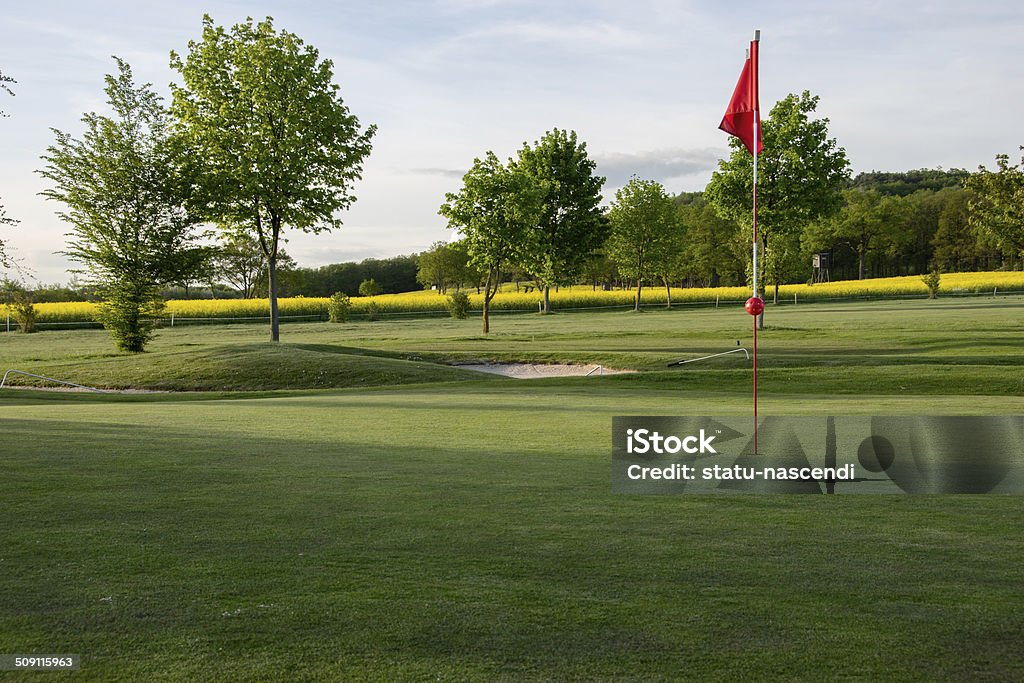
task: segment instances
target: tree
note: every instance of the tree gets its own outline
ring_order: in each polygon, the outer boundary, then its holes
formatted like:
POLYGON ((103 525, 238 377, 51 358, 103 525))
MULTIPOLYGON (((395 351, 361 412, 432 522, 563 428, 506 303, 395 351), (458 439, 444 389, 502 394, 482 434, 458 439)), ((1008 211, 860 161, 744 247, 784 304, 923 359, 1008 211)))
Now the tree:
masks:
POLYGON ((880 209, 885 227, 886 255, 889 261, 889 267, 874 274, 893 275, 920 274, 930 271, 934 252, 934 237, 945 200, 938 193, 927 190, 919 190, 905 196, 891 196, 883 198, 880 209))
POLYGON ((971 225, 993 236, 1000 248, 1020 254, 1024 251, 1024 157, 1020 165, 1011 165, 1007 154, 996 155, 997 170, 991 171, 982 166, 965 181, 965 187, 973 193, 969 205, 969 218, 971 225))
POLYGON ((371 278, 361 282, 359 288, 359 293, 361 296, 370 297, 380 294, 382 290, 376 280, 371 278))
POLYGON ((211 247, 195 251, 192 256, 193 262, 185 264, 181 279, 170 284, 180 286, 184 291, 185 298, 191 298, 190 290, 194 286, 202 287, 204 284, 210 288, 211 295, 215 295, 214 284, 217 273, 215 261, 216 247, 211 247))
POLYGON ((431 248, 419 255, 417 267, 417 281, 426 288, 435 288, 439 295, 445 294, 450 286, 460 289, 464 286, 478 284, 483 274, 476 268, 470 265, 470 258, 465 240, 457 240, 450 243, 439 241, 434 243, 431 248))
MULTIPOLYGON (((9 96, 14 96, 15 94, 7 84, 10 83, 12 84, 17 82, 15 79, 0 72, 0 91, 6 92, 9 96)), ((5 117, 7 116, 6 112, 0 109, 0 116, 5 117)))
MULTIPOLYGON (((5 75, 0 70, 0 90, 14 97, 14 93, 7 84, 17 82, 12 78, 5 75)), ((7 255, 5 242, 0 239, 0 267, 8 268, 11 264, 10 257, 7 255)), ((11 226, 17 225, 18 221, 7 216, 5 208, 0 204, 0 226, 6 225, 11 226)), ((0 117, 5 117, 8 115, 2 110, 0 110, 0 117)))
POLYGON ((361 131, 359 121, 346 107, 334 82, 331 60, 320 60, 318 51, 290 32, 275 30, 271 17, 255 25, 252 20, 233 26, 230 32, 214 25, 208 14, 203 21, 202 41, 189 41, 189 53, 184 60, 172 52, 170 65, 182 74, 184 87, 173 86, 173 110, 179 120, 179 134, 195 152, 195 162, 200 172, 195 204, 206 218, 251 234, 259 243, 268 267, 272 341, 279 341, 279 316, 277 302, 277 270, 282 233, 287 229, 317 233, 342 226, 335 213, 353 204, 352 186, 361 176, 362 162, 370 151, 375 125, 361 131))
MULTIPOLYGON (((11 266, 11 258, 7 253, 5 241, 0 240, 0 267, 6 268, 11 266)), ((5 225, 12 226, 17 225, 19 221, 7 216, 5 208, 0 204, 0 226, 5 225)))
POLYGON ((591 284, 593 292, 600 285, 604 288, 610 287, 611 283, 618 278, 618 270, 614 261, 605 253, 597 252, 593 252, 584 264, 582 274, 587 283, 591 284))
POLYGON ((939 169, 919 169, 901 172, 880 172, 876 171, 859 173, 850 183, 850 188, 864 190, 873 190, 884 196, 896 195, 905 196, 920 190, 938 191, 947 187, 961 188, 965 179, 970 175, 968 171, 954 168, 946 170, 939 169))
POLYGON ((456 283, 459 273, 458 255, 453 247, 444 241, 436 241, 430 248, 419 255, 417 267, 417 281, 426 288, 435 288, 439 295, 446 293, 449 285, 456 283))
POLYGON ((830 249, 837 244, 846 244, 856 253, 858 260, 858 279, 865 279, 865 260, 869 253, 873 253, 881 249, 887 234, 887 226, 883 221, 883 214, 881 210, 882 198, 874 189, 867 191, 852 189, 843 191, 844 204, 837 215, 809 225, 805 233, 805 239, 809 248, 815 251, 830 249))
POLYGON ((217 249, 214 259, 216 276, 224 280, 242 294, 243 298, 253 298, 255 294, 254 289, 257 281, 264 268, 265 257, 258 242, 249 236, 242 234, 235 234, 229 236, 225 243, 217 249))
POLYGON ((609 256, 618 264, 619 272, 636 281, 635 311, 640 311, 643 281, 659 275, 666 276, 671 269, 671 264, 681 250, 680 236, 682 229, 677 208, 660 183, 652 180, 642 180, 635 176, 624 187, 618 190, 608 213, 611 230, 607 245, 609 256))
MULTIPOLYGON (((810 222, 834 215, 842 205, 841 191, 850 178, 849 163, 844 149, 828 136, 828 118, 810 119, 820 99, 805 91, 799 96, 791 94, 776 104, 762 125, 764 148, 758 159, 758 236, 763 246, 764 257, 759 264, 775 288, 775 301, 788 265, 799 253, 799 236, 810 222)), ((752 158, 738 138, 730 138, 731 154, 730 159, 721 161, 705 191, 705 196, 719 214, 740 223, 750 244, 752 209, 752 158)))
POLYGON ((489 333, 489 319, 490 303, 500 286, 502 267, 516 262, 536 247, 538 234, 535 229, 544 209, 544 198, 549 190, 548 185, 510 163, 504 166, 490 150, 483 160, 475 159, 472 168, 463 176, 463 188, 457 193, 447 193, 445 202, 438 212, 448 220, 450 228, 462 231, 472 263, 486 272, 482 318, 483 334, 489 333))
POLYGON ((536 227, 537 237, 530 250, 524 253, 523 265, 543 285, 543 312, 550 312, 549 293, 551 285, 568 284, 577 277, 590 255, 604 243, 610 229, 599 206, 602 200, 601 191, 605 178, 594 175, 596 164, 587 155, 586 144, 578 141, 576 132, 553 129, 531 147, 525 142, 512 166, 546 185, 547 189, 540 218, 536 227))
POLYGON ((713 207, 701 198, 682 205, 679 209, 688 238, 684 247, 684 263, 690 278, 708 287, 719 287, 725 277, 726 284, 741 285, 745 276, 744 262, 749 248, 749 243, 740 241, 740 227, 736 222, 719 216, 713 207))
POLYGON ((945 272, 955 272, 977 268, 979 253, 978 235, 969 222, 969 192, 960 188, 945 188, 938 193, 946 198, 939 216, 937 228, 932 239, 932 244, 934 248, 933 257, 938 270, 945 272))
POLYGON ((12 316, 24 333, 31 333, 35 331, 35 324, 38 312, 34 305, 35 301, 34 293, 29 291, 21 284, 8 278, 4 278, 0 283, 0 305, 7 308, 8 315, 12 316))
POLYGON ((118 75, 107 75, 105 91, 114 117, 84 114, 85 133, 80 140, 55 129, 56 141, 42 158, 48 164, 39 173, 56 185, 40 194, 68 206, 58 215, 72 226, 65 255, 81 263, 105 300, 101 307, 102 321, 122 350, 141 353, 152 334, 153 320, 163 308, 159 287, 183 279, 207 249, 196 244, 196 218, 184 206, 191 181, 184 171, 183 156, 170 134, 170 117, 149 84, 135 86, 129 64, 117 58, 118 75))

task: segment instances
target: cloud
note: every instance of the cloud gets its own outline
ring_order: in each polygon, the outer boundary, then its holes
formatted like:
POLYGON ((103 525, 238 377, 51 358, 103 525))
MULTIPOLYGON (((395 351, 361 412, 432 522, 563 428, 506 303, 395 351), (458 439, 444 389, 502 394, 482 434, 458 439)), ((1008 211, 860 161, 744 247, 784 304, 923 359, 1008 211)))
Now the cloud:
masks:
POLYGON ((614 153, 594 156, 599 174, 606 176, 609 187, 619 187, 625 184, 632 175, 663 182, 671 178, 712 172, 723 152, 713 149, 687 149, 671 148, 665 149, 632 153, 614 153))
POLYGON ((466 173, 468 169, 440 168, 412 168, 407 171, 414 174, 431 175, 447 178, 452 178, 461 179, 466 173))
POLYGON ((506 38, 513 42, 532 43, 545 43, 563 47, 573 47, 577 49, 638 48, 645 46, 647 38, 638 32, 628 30, 613 24, 602 22, 572 25, 532 22, 520 22, 500 25, 488 30, 476 33, 476 37, 495 38, 506 38))

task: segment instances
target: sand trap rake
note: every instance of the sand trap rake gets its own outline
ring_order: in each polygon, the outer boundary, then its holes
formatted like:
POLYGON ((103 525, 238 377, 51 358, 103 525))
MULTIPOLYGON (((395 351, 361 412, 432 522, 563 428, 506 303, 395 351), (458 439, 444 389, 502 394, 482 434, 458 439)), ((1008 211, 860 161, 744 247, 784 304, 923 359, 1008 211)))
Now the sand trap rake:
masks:
POLYGON ((747 360, 751 359, 748 350, 742 347, 741 348, 733 349, 729 351, 709 355, 697 358, 675 361, 667 364, 667 367, 681 366, 686 364, 723 356, 736 353, 743 352, 747 360))

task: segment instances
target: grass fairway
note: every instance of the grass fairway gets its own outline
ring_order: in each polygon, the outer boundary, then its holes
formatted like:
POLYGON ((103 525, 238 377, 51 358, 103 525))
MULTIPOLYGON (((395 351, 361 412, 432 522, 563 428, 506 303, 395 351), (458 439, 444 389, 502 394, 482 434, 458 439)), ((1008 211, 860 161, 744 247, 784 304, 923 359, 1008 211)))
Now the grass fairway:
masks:
MULTIPOLYGON (((725 357, 699 369, 662 371, 665 360, 735 347, 750 319, 733 311, 499 317, 492 338, 476 336, 477 320, 285 326, 280 349, 258 342, 265 328, 217 327, 164 330, 144 357, 117 356, 101 332, 0 336, 2 365, 111 386, 131 367, 141 386, 186 388, 199 382, 199 359, 218 358, 232 389, 263 390, 275 361, 296 371, 338 362, 329 390, 293 380, 285 393, 110 395, 0 391, 4 470, 0 557, 0 652, 81 653, 83 680, 603 680, 714 679, 1018 680, 1024 677, 1024 514, 1019 496, 613 496, 609 481, 611 416, 621 414, 696 414, 747 412, 749 383, 741 361, 725 357), (479 378, 424 361, 474 358, 579 361, 648 370, 635 375, 528 381, 479 378)), ((772 308, 764 341, 764 412, 777 414, 1018 413, 1024 412, 1020 300, 772 308)))

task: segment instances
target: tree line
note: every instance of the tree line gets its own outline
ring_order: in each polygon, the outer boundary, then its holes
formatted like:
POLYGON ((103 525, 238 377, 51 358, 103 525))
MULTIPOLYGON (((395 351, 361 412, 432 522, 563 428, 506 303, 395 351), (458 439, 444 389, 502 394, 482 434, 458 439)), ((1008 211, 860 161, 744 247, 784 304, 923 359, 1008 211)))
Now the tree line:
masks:
MULTIPOLYGON (((671 299, 671 286, 747 285, 751 279, 753 159, 733 137, 730 157, 721 161, 704 191, 671 196, 659 182, 633 176, 604 210, 597 210, 603 181, 575 133, 556 130, 503 163, 491 152, 474 162, 459 192, 448 194, 440 212, 463 238, 450 245, 436 245, 421 258, 420 282, 441 292, 480 279, 484 281, 483 328, 488 331, 487 305, 503 281, 532 278, 541 288, 585 282, 602 287, 632 285, 638 310, 644 285, 665 286, 671 299)), ((830 280, 1021 267, 1024 254, 1024 165, 1011 164, 1008 155, 998 155, 995 170, 921 170, 898 173, 864 173, 852 179, 846 152, 828 132, 828 119, 813 116, 820 99, 805 91, 779 100, 761 126, 764 143, 757 170, 759 278, 776 301, 781 284, 812 281, 812 254, 828 254, 830 280)))
MULTIPOLYGON (((83 286, 102 300, 101 318, 122 350, 142 351, 167 294, 207 287, 211 295, 269 296, 272 341, 279 340, 278 295, 331 296, 409 291, 418 284, 441 292, 473 286, 483 291, 483 331, 489 330, 489 302, 504 283, 525 281, 541 290, 542 312, 549 312, 550 288, 584 282, 596 287, 635 286, 637 308, 644 286, 744 285, 751 280, 752 160, 736 138, 703 192, 672 195, 657 181, 634 177, 603 207, 604 180, 575 131, 554 129, 504 161, 489 151, 473 162, 457 192, 448 193, 438 210, 460 239, 436 244, 422 254, 301 269, 281 248, 288 230, 319 233, 342 225, 338 213, 349 206, 376 128, 362 125, 342 101, 331 63, 295 35, 275 28, 271 18, 221 28, 205 15, 200 39, 188 42, 187 54, 170 53, 170 65, 180 77, 167 107, 149 84, 136 85, 129 64, 115 57, 117 71, 104 79, 111 116, 85 113, 81 137, 57 130, 39 173, 53 184, 41 194, 61 205, 58 214, 72 227, 64 254, 79 263, 83 286)), ((930 271, 1020 267, 1023 248, 1024 170, 1000 154, 993 169, 852 174, 845 150, 829 135, 827 118, 815 118, 818 98, 805 91, 781 99, 761 126, 764 144, 758 168, 759 280, 769 287, 810 280, 810 254, 828 252, 833 278, 912 274, 930 271)), ((10 95, 11 78, 0 73, 0 87, 10 95)), ((0 208, 0 223, 14 223, 0 208)))

